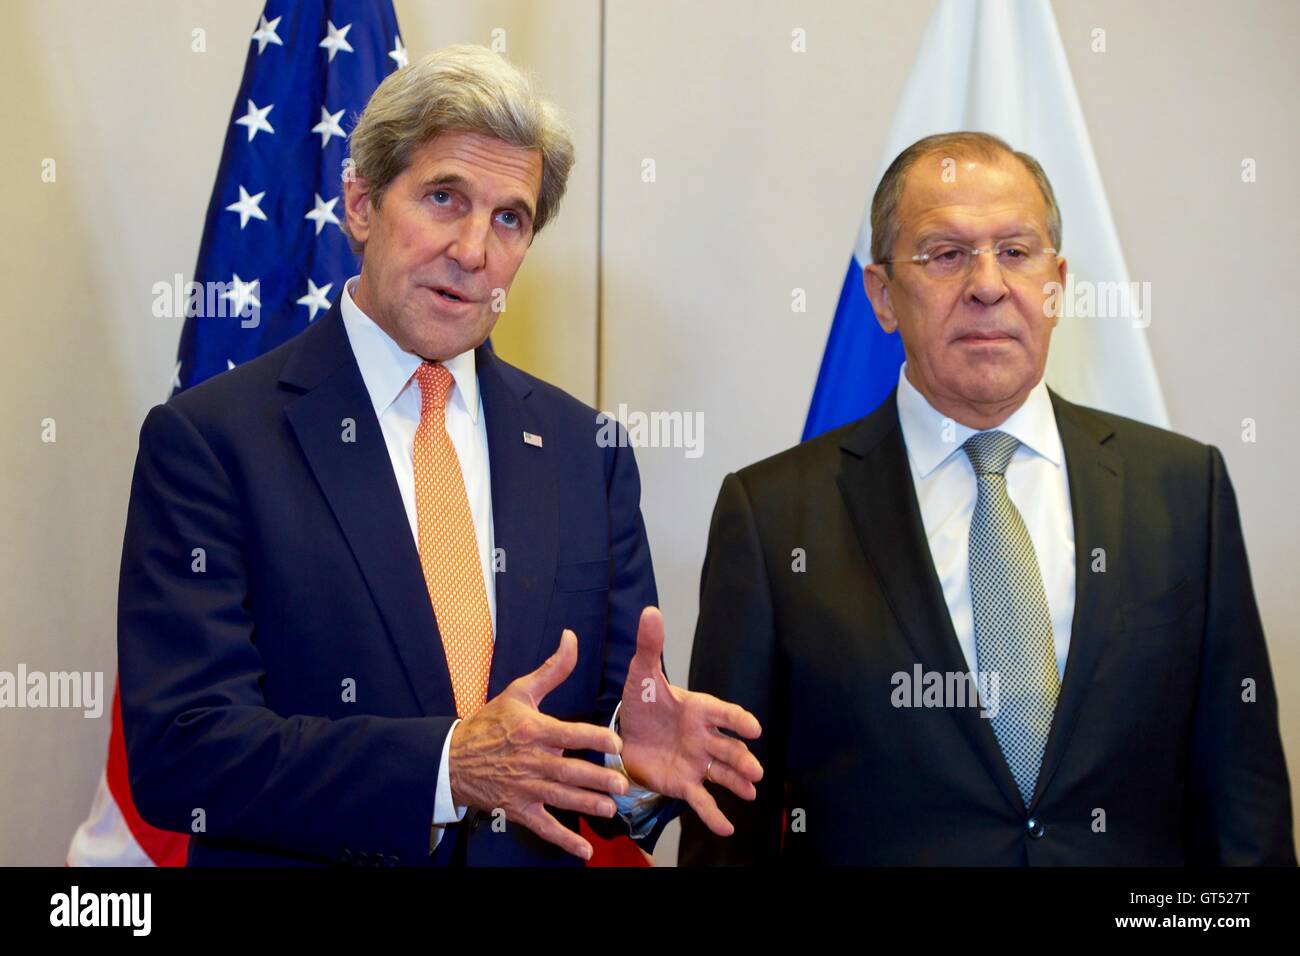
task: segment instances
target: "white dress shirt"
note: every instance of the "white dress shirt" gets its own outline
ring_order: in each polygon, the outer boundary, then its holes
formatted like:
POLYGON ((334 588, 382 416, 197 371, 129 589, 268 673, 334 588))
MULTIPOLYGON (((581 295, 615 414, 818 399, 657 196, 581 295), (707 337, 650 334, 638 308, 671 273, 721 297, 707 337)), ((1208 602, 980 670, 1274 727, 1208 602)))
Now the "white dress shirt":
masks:
MULTIPOLYGON (((419 545, 413 454, 415 436, 421 416, 422 397, 415 373, 424 360, 418 355, 404 350, 356 305, 351 295, 359 276, 354 276, 344 284, 340 309, 346 333, 379 422, 414 540, 419 545)), ((459 461, 472 516, 491 619, 493 640, 496 636, 496 593, 493 567, 494 533, 491 499, 489 448, 473 350, 468 350, 442 362, 455 381, 446 401, 445 426, 459 461)), ((450 734, 449 730, 442 752, 437 780, 431 848, 441 839, 444 825, 463 819, 467 807, 453 805, 449 775, 450 734)), ((628 795, 611 795, 620 811, 640 835, 638 825, 647 822, 662 797, 630 783, 628 795)), ((607 756, 606 764, 626 773, 620 758, 607 756)))
MULTIPOLYGON (((978 671, 969 575, 969 533, 978 492, 975 472, 961 445, 976 431, 936 411, 907 378, 905 363, 899 374, 897 408, 924 530, 956 635, 970 672, 978 671)), ((1036 553, 1052 624, 1058 676, 1063 678, 1069 648, 1075 600, 1075 541, 1066 464, 1051 399, 1041 379, 1021 406, 996 428, 1020 440, 1006 471, 1007 493, 1022 517, 1036 553)))

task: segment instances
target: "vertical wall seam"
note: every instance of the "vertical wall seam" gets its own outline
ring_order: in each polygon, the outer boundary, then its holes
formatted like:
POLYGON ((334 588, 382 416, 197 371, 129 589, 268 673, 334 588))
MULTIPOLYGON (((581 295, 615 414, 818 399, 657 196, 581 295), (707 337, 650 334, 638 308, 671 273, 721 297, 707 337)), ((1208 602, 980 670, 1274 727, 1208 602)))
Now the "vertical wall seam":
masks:
POLYGON ((602 407, 603 327, 603 271, 605 172, 604 164, 605 134, 606 32, 606 0, 600 0, 599 25, 599 75, 598 79, 597 156, 596 287, 595 344, 595 404, 598 409, 602 407))

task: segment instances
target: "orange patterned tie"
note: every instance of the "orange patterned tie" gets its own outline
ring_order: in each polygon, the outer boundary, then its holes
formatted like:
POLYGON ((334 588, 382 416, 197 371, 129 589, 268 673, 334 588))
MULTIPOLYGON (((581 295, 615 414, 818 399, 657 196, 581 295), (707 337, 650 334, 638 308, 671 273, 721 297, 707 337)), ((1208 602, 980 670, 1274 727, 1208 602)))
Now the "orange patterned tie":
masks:
POLYGON ((453 377, 443 365, 424 362, 415 373, 422 397, 421 419, 415 436, 413 454, 420 559, 450 671, 458 717, 467 718, 485 704, 493 647, 492 626, 477 538, 458 457, 446 429, 445 412, 453 377))

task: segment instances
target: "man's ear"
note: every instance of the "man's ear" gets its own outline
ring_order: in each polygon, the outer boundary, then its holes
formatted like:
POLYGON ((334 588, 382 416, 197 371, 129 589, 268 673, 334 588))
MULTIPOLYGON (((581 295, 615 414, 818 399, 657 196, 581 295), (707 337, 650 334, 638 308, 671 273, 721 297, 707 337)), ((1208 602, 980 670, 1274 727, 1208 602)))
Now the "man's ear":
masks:
POLYGON ((863 283, 866 294, 871 304, 878 323, 887 334, 892 334, 898 330, 898 321, 893 309, 889 285, 890 280, 883 265, 869 264, 864 269, 863 283))
POLYGON ((370 200, 370 189, 368 183, 361 177, 354 175, 345 178, 343 186, 345 214, 350 233, 356 241, 363 244, 367 241, 374 210, 370 200))
MULTIPOLYGON (((1061 291, 1060 294, 1063 298, 1066 286, 1066 282, 1068 271, 1068 264, 1066 260, 1062 255, 1057 257, 1059 287, 1061 291)), ((1056 314, 1053 318, 1053 327, 1055 328, 1059 323, 1062 312, 1059 308, 1056 314)))

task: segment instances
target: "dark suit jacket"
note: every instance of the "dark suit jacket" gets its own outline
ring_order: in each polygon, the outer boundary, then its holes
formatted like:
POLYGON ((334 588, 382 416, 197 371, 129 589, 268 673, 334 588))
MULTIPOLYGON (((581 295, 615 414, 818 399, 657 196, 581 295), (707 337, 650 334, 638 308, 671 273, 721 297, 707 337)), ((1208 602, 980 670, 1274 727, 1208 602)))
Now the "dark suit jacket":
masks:
MULTIPOLYGON (((448 668, 420 564, 382 434, 335 303, 327 315, 283 346, 154 407, 143 424, 130 501, 120 576, 118 631, 121 706, 133 798, 144 819, 158 827, 188 833, 202 819, 190 845, 189 864, 329 863, 425 865, 449 861, 456 843, 469 865, 581 863, 514 822, 499 832, 475 812, 448 830, 431 860, 430 833, 440 755, 455 712, 448 668), (344 440, 350 420, 356 440, 344 440)), ((505 553, 505 571, 497 573, 497 630, 488 693, 491 698, 554 652, 564 626, 579 636, 579 659, 572 676, 542 702, 542 710, 560 719, 607 723, 619 699, 643 606, 657 602, 652 564, 640 510, 638 473, 630 447, 598 447, 596 411, 479 348, 476 361, 489 445, 495 545, 505 553), (523 443, 524 430, 543 437, 543 448, 523 443)), ((621 821, 591 820, 600 833, 627 832, 621 821)), ((669 812, 642 843, 651 849, 669 812)), ((561 813, 558 818, 576 830, 576 814, 561 813)))
POLYGON ((1076 545, 1076 604, 1067 666, 1035 794, 1025 808, 988 722, 973 708, 896 708, 891 701, 894 673, 967 671, 924 534, 893 395, 870 416, 726 477, 714 514, 701 583, 701 606, 691 666, 690 686, 736 702, 754 712, 764 727, 755 751, 766 772, 753 805, 718 794, 738 833, 725 841, 710 836, 691 813, 683 818, 681 863, 1102 865, 1294 864, 1290 796, 1277 722, 1277 699, 1252 589, 1233 490, 1218 450, 1165 431, 1072 404, 1052 394, 1068 472, 1076 545), (806 571, 793 571, 796 548, 806 549, 806 571), (1243 703, 1243 681, 1254 681, 1255 701, 1243 703), (1105 571, 1093 571, 1098 549, 1104 549, 1105 571))

